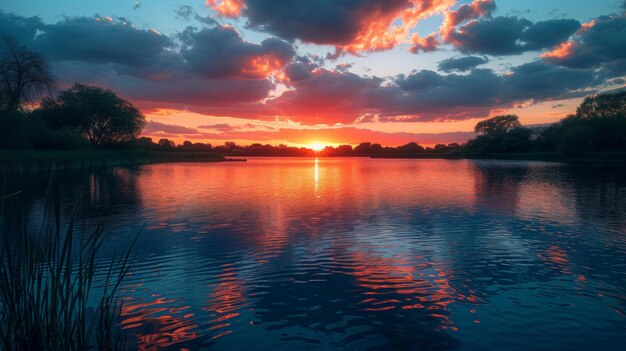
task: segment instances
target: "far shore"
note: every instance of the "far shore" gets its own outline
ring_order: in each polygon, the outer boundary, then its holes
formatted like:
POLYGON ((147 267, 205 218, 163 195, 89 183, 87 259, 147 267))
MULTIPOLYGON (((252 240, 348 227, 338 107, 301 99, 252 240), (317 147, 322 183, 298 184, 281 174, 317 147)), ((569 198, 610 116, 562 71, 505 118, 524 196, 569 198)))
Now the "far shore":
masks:
POLYGON ((4 172, 24 172, 59 169, 106 167, 129 166, 149 164, 181 162, 228 162, 247 161, 242 158, 232 158, 208 152, 189 152, 130 150, 119 149, 121 150, 78 150, 74 151, 56 150, 39 151, 35 150, 6 150, 0 151, 0 170, 4 172))
MULTIPOLYGON (((64 151, 6 150, 0 152, 0 171, 7 172, 24 172, 59 169, 132 166, 149 164, 187 162, 246 162, 245 157, 305 157, 302 156, 230 155, 226 156, 208 152, 155 151, 139 150, 92 150, 64 151)), ((332 157, 366 157, 374 159, 447 159, 451 160, 474 159, 506 160, 517 161, 536 161, 582 163, 605 163, 626 164, 626 152, 595 152, 576 157, 570 157, 557 153, 520 153, 447 155, 438 153, 425 153, 405 154, 401 153, 366 155, 326 156, 317 156, 321 158, 332 157)))
POLYGON ((556 162, 579 163, 603 163, 607 162, 621 164, 626 164, 626 152, 592 152, 579 156, 569 156, 558 153, 543 153, 537 152, 535 153, 496 153, 474 154, 452 155, 428 153, 412 154, 379 154, 370 156, 371 158, 388 159, 480 159, 522 161, 541 161, 556 162))

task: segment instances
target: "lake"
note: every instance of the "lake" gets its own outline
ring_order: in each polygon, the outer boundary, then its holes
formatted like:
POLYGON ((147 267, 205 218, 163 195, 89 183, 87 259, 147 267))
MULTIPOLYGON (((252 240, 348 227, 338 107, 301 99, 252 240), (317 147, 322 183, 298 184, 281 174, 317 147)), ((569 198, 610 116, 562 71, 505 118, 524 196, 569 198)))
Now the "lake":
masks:
POLYGON ((419 350, 618 350, 626 343, 626 169, 603 166, 575 166, 557 163, 472 160, 395 160, 356 158, 249 158, 247 162, 162 164, 94 171, 80 170, 6 177, 5 190, 22 190, 23 208, 12 207, 2 223, 11 229, 13 214, 23 211, 34 231, 41 226, 44 212, 58 213, 66 225, 72 217, 78 232, 89 233, 102 222, 108 236, 102 249, 102 260, 123 249, 140 230, 132 269, 122 289, 124 302, 122 326, 130 332, 129 349, 152 350, 419 350), (45 205, 50 197, 56 199, 57 206, 45 205))

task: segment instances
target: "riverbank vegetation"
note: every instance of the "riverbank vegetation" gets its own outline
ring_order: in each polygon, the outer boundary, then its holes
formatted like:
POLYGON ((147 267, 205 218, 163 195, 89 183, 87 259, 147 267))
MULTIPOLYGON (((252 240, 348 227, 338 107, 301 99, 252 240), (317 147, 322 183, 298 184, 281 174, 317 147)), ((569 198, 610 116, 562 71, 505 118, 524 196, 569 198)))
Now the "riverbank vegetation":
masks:
MULTIPOLYGON (((97 255, 105 237, 101 225, 84 238, 76 235, 72 222, 64 229, 59 215, 52 215, 55 211, 46 211, 39 230, 30 230, 30 223, 25 222, 17 227, 8 225, 3 220, 0 269, 0 350, 125 350, 126 336, 119 326, 119 321, 122 305, 119 294, 122 283, 130 268, 131 254, 134 243, 129 243, 127 249, 104 260, 97 255)), ((12 208, 20 208, 20 192, 0 195, 0 219, 6 215, 5 210, 12 208)), ((55 209, 58 205, 52 204, 48 202, 55 209)))

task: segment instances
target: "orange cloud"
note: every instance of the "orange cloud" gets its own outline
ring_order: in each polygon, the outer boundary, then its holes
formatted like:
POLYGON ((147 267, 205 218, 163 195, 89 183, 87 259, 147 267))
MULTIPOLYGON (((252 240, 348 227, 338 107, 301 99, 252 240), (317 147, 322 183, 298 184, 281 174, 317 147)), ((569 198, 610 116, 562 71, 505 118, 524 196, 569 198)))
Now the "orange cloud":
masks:
MULTIPOLYGON (((373 1, 356 5, 351 5, 341 9, 347 13, 346 20, 351 20, 356 23, 350 26, 350 32, 345 38, 338 33, 336 40, 330 38, 323 42, 305 37, 299 38, 306 42, 324 43, 335 45, 338 55, 345 52, 355 54, 366 52, 389 50, 402 43, 410 43, 410 32, 420 21, 437 13, 442 13, 455 4, 457 0, 399 0, 391 2, 379 2, 373 1)), ((246 4, 245 0, 207 0, 206 5, 218 12, 221 16, 235 18, 241 16, 246 4)), ((306 28, 307 33, 315 32, 316 28, 306 28)), ((326 11, 322 6, 316 8, 321 12, 326 11)), ((269 20, 274 20, 275 16, 271 15, 269 20)), ((310 15, 316 17, 315 13, 310 15)))
POLYGON ((443 22, 440 29, 440 32, 445 41, 450 41, 451 37, 450 35, 454 30, 455 27, 463 22, 483 16, 488 14, 495 9, 496 6, 494 0, 475 0, 470 4, 464 4, 455 11, 450 11, 445 14, 443 22))
POLYGON ((241 69, 241 75, 243 76, 257 78, 264 78, 269 76, 278 71, 287 63, 285 59, 281 59, 275 55, 267 54, 268 55, 259 56, 251 58, 241 69))
POLYGON ((354 54, 361 52, 382 51, 391 49, 399 44, 409 42, 408 38, 410 30, 416 26, 420 20, 427 18, 437 13, 443 12, 455 4, 456 0, 437 0, 425 2, 420 0, 412 0, 412 7, 404 9, 399 12, 385 13, 381 11, 375 12, 362 18, 361 30, 351 43, 338 47, 338 49, 354 54), (398 20, 402 21, 397 26, 392 24, 398 20))
POLYGON ((240 16, 241 12, 245 7, 245 4, 243 0, 206 0, 206 6, 210 7, 220 14, 221 16, 233 18, 240 16))
POLYGON ((568 41, 561 44, 551 51, 542 54, 540 57, 546 59, 555 59, 560 60, 569 57, 573 54, 575 49, 578 45, 572 41, 568 41))
POLYGON ((597 24, 595 19, 588 22, 582 24, 580 29, 577 32, 577 34, 582 34, 586 32, 597 24))
POLYGON ((414 34, 411 39, 413 45, 408 50, 413 53, 418 53, 420 50, 424 52, 428 52, 435 51, 441 43, 436 33, 432 33, 425 37, 420 37, 418 34, 414 34))

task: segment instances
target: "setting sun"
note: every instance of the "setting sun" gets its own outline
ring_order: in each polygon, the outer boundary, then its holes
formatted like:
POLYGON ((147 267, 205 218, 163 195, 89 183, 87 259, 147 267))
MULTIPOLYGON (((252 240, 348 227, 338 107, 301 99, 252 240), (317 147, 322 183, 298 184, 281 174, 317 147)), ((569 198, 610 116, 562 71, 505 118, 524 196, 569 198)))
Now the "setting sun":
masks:
POLYGON ((308 145, 309 148, 315 151, 320 151, 324 149, 327 145, 320 143, 312 143, 308 145))

